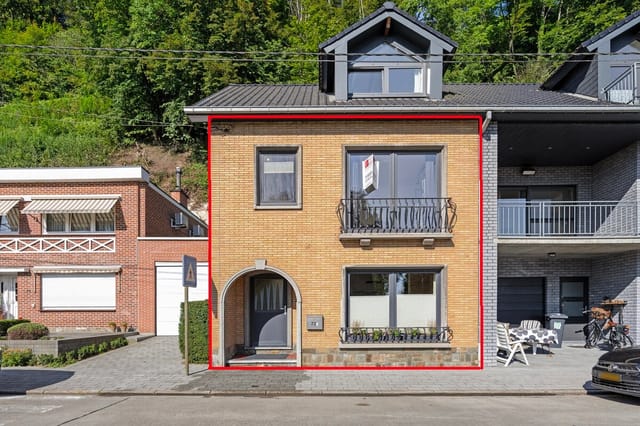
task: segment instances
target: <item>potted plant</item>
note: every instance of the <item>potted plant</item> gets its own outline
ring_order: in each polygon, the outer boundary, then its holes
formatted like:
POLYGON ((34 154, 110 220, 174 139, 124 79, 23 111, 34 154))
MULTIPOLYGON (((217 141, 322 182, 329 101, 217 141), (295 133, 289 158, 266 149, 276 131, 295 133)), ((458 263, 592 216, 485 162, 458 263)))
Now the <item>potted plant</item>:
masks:
POLYGON ((108 323, 108 326, 111 331, 111 332, 115 332, 117 327, 117 326, 116 322, 112 322, 114 321, 108 323))
POLYGON ((122 321, 124 322, 121 322, 121 328, 122 332, 127 332, 128 330, 128 323, 126 321, 122 321))
POLYGON ((373 330, 373 334, 372 337, 374 342, 378 342, 382 340, 383 334, 382 330, 378 329, 374 329, 376 330, 373 330))

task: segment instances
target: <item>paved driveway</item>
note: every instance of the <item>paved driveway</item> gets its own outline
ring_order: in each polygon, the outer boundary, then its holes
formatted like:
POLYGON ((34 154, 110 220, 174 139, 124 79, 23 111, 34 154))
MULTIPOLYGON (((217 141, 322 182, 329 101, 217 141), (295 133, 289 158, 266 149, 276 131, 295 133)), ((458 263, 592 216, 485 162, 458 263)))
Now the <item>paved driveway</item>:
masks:
POLYGON ((192 365, 187 377, 180 355, 176 337, 154 337, 59 369, 5 368, 0 372, 0 393, 40 393, 175 394, 355 394, 359 395, 376 394, 516 394, 583 393, 590 389, 590 368, 603 352, 597 349, 585 349, 577 342, 565 342, 564 347, 553 349, 553 355, 528 355, 530 367, 516 362, 505 369, 502 364, 479 371, 439 370, 283 370, 274 371, 208 370, 206 365, 192 365))

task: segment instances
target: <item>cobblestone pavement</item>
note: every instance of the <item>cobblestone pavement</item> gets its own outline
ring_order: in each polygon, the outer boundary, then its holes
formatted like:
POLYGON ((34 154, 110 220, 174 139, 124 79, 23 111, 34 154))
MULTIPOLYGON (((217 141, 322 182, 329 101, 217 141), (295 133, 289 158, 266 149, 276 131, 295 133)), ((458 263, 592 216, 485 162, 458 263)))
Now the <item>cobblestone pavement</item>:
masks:
POLYGON ((540 353, 536 355, 528 354, 529 366, 516 362, 505 369, 502 364, 482 370, 207 370, 207 365, 191 365, 188 377, 181 360, 176 337, 155 337, 58 369, 26 368, 3 368, 0 372, 0 393, 33 394, 202 394, 210 395, 223 394, 246 395, 336 394, 373 395, 379 394, 450 395, 459 394, 545 394, 553 393, 578 394, 593 390, 590 383, 591 367, 603 351, 596 349, 585 349, 577 342, 565 342, 562 348, 554 348, 551 355, 540 353))

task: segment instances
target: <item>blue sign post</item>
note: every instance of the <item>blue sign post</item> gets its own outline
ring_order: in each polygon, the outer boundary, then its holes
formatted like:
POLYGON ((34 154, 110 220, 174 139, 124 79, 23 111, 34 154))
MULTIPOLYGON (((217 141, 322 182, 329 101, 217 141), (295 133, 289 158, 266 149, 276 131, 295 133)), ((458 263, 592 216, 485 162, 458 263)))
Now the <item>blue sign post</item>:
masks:
POLYGON ((188 307, 189 298, 188 297, 188 291, 189 287, 197 288, 197 262, 196 258, 184 254, 182 263, 183 269, 184 304, 184 342, 185 364, 186 375, 189 376, 189 347, 188 343, 189 339, 189 330, 188 326, 189 322, 188 307))

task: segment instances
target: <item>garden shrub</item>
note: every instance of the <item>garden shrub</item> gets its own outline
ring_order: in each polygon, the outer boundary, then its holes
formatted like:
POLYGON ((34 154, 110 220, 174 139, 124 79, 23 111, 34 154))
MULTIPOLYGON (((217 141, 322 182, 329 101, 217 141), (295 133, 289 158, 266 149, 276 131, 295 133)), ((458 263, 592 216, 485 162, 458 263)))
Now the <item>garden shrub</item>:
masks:
POLYGON ((7 330, 11 327, 18 324, 22 323, 26 323, 30 322, 29 320, 25 319, 2 319, 4 320, 0 320, 0 336, 6 336, 7 334, 7 330))
POLYGON ((8 349, 3 351, 2 360, 2 367, 13 367, 26 366, 30 365, 31 360, 33 356, 31 349, 8 349))
POLYGON ((36 340, 48 335, 49 333, 48 328, 41 324, 37 323, 32 323, 28 322, 15 325, 9 328, 7 332, 8 339, 13 340, 36 340))
MULTIPOLYGON (((208 299, 201 301, 195 301, 189 302, 189 362, 194 363, 207 363, 209 358, 208 353, 209 329, 209 322, 208 299)), ((184 359, 184 303, 181 303, 181 308, 179 324, 179 347, 184 359)))

